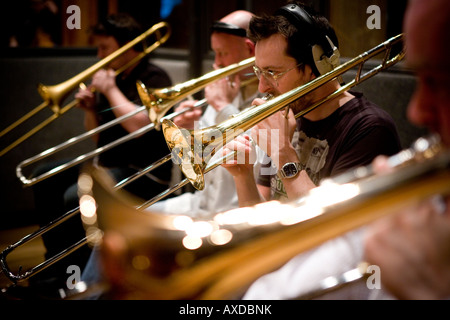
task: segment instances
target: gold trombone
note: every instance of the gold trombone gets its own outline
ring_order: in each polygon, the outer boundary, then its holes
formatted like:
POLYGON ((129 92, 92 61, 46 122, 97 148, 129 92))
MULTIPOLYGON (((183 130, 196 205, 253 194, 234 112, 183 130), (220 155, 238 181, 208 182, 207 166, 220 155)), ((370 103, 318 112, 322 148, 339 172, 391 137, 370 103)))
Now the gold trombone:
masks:
POLYGON ((297 118, 304 115, 313 110, 325 102, 339 95, 362 82, 372 77, 381 71, 392 66, 401 60, 405 54, 403 50, 392 58, 390 56, 392 46, 402 41, 403 34, 392 38, 325 74, 305 84, 279 96, 259 106, 246 109, 218 125, 200 130, 192 131, 178 128, 171 120, 163 119, 162 128, 166 141, 173 156, 177 158, 180 168, 192 185, 199 190, 204 189, 204 181, 203 174, 207 164, 207 159, 213 156, 214 152, 240 134, 251 128, 256 124, 285 107, 294 101, 321 86, 341 76, 350 69, 358 66, 358 70, 354 79, 328 96, 298 113, 294 116, 297 118), (364 62, 384 52, 384 58, 378 66, 363 74, 362 70, 364 62))
MULTIPOLYGON (((394 65, 403 59, 405 54, 404 49, 391 58, 390 56, 392 47, 402 41, 404 34, 400 34, 380 44, 306 84, 293 89, 261 105, 248 108, 235 115, 229 119, 217 125, 199 130, 187 130, 176 126, 170 119, 162 118, 162 130, 171 153, 173 162, 178 163, 186 178, 174 186, 140 205, 137 209, 144 209, 178 190, 189 183, 199 191, 205 187, 203 175, 221 165, 224 157, 213 163, 207 163, 218 149, 259 122, 285 107, 294 101, 328 82, 340 77, 351 69, 359 67, 353 80, 342 86, 333 93, 296 114, 296 118, 304 115, 313 110, 325 102, 337 96, 386 69, 394 65), (378 65, 363 74, 363 67, 365 62, 384 52, 383 60, 378 65)), ((153 100, 149 99, 147 91, 142 91, 141 100, 148 98, 147 104, 151 105, 153 100)))
MULTIPOLYGON (((7 262, 7 258, 10 253, 20 247, 25 245, 49 231, 55 228, 80 212, 80 206, 71 210, 32 233, 24 237, 15 243, 9 246, 0 253, 0 275, 2 274, 11 281, 14 285, 20 282, 27 280, 39 272, 49 267, 60 260, 88 243, 89 236, 85 237, 64 250, 58 253, 39 264, 25 271, 19 270, 17 274, 10 270, 7 262)), ((144 169, 117 183, 114 187, 118 191, 143 176, 152 170, 157 168, 168 160, 166 156, 160 160, 153 163, 144 169)), ((170 160, 170 155, 168 157, 170 160)))
MULTIPOLYGON (((99 154, 151 130, 159 128, 161 119, 166 119, 170 120, 194 108, 202 108, 206 103, 206 99, 199 100, 193 107, 184 109, 180 111, 165 115, 174 105, 183 99, 199 91, 209 84, 213 82, 236 73, 248 67, 253 64, 255 58, 250 58, 241 62, 219 69, 210 72, 198 78, 189 80, 169 88, 147 89, 143 83, 138 81, 137 86, 139 93, 144 105, 129 113, 91 130, 44 151, 34 156, 21 161, 16 167, 16 175, 24 186, 31 186, 63 171, 93 158, 99 154), (138 113, 147 111, 151 120, 150 124, 139 129, 103 146, 74 158, 73 159, 35 177, 26 177, 23 169, 29 166, 69 147, 75 144, 85 140, 137 114, 138 113)), ((258 79, 253 75, 241 82, 241 87, 245 87, 258 79)))
MULTIPOLYGON (((146 208, 189 183, 199 190, 204 188, 203 174, 222 164, 223 158, 211 164, 207 161, 217 149, 233 139, 239 134, 249 129, 262 120, 280 110, 290 103, 324 84, 337 78, 354 67, 359 67, 354 79, 334 93, 295 116, 301 116, 312 110, 324 102, 368 79, 385 69, 390 67, 400 61, 405 56, 403 51, 390 59, 391 47, 402 41, 402 34, 388 40, 340 66, 334 70, 315 79, 307 84, 296 88, 261 105, 249 108, 237 114, 228 120, 218 125, 195 132, 177 128, 169 119, 163 119, 163 132, 169 147, 173 151, 169 155, 156 162, 158 166, 176 158, 181 159, 180 164, 181 169, 187 178, 171 188, 141 205, 136 208, 141 210, 146 208), (367 72, 362 74, 364 62, 384 52, 384 57, 380 64, 367 72), (217 137, 218 133, 223 138, 214 140, 210 137, 217 137)), ((22 275, 14 275, 5 267, 6 255, 17 246, 13 244, 12 249, 5 250, 0 256, 0 261, 5 274, 16 283, 30 277, 30 273, 26 272, 22 275)), ((147 172, 152 170, 152 164, 147 172)), ((24 243, 19 240, 20 246, 24 243)))
POLYGON ((4 149, 0 151, 0 156, 2 156, 15 147, 58 118, 74 107, 79 101, 75 100, 62 107, 61 104, 66 97, 78 86, 91 77, 99 70, 105 67, 135 45, 145 41, 150 35, 156 35, 156 41, 128 63, 116 70, 116 75, 122 72, 139 61, 168 40, 171 34, 171 29, 168 23, 161 22, 156 24, 140 35, 108 56, 77 75, 59 84, 50 86, 39 84, 38 91, 44 102, 12 124, 0 132, 0 138, 47 107, 51 109, 53 113, 50 117, 45 120, 21 137, 16 140, 4 149), (162 35, 161 33, 162 29, 166 32, 162 35))
MULTIPOLYGON (((71 139, 61 144, 23 161, 16 168, 16 173, 21 182, 26 186, 31 186, 45 179, 94 157, 99 154, 155 128, 154 122, 104 146, 79 156, 74 159, 36 177, 25 177, 22 172, 23 168, 45 158, 95 134, 125 120, 149 108, 153 109, 154 105, 149 106, 141 106, 134 111, 71 139)), ((87 243, 90 237, 83 238, 66 249, 38 265, 18 274, 14 274, 9 268, 6 261, 9 254, 18 248, 23 246, 66 221, 80 212, 80 207, 71 210, 15 243, 7 247, 0 255, 0 268, 4 275, 14 283, 22 282, 55 263, 87 243)), ((167 111, 175 104, 189 95, 199 91, 210 83, 240 71, 253 63, 254 57, 249 60, 231 65, 225 68, 212 71, 199 78, 176 85, 178 94, 174 94, 169 98, 165 98, 165 106, 171 106, 159 110, 158 119, 164 118, 170 120, 183 113, 196 108, 203 107, 206 103, 205 99, 199 101, 192 107, 164 116, 167 111), (194 83, 199 83, 198 87, 194 83)), ((131 176, 117 183, 114 188, 119 190, 170 160, 172 154, 168 155, 158 160, 131 176)), ((188 184, 188 180, 185 180, 171 188, 172 192, 163 194, 169 194, 188 184)), ((257 80, 255 75, 241 82, 241 88, 257 80)), ((174 91, 173 87, 168 89, 154 89, 157 93, 161 92, 174 91)), ((147 202, 140 206, 144 208, 146 204, 151 205, 147 202)), ((208 169, 211 170, 220 164, 216 165, 208 169)), ((160 198, 165 197, 159 194, 160 198)))
MULTIPOLYGON (((287 203, 272 201, 250 207, 240 208, 218 213, 208 220, 197 220, 181 215, 162 215, 155 212, 142 213, 131 206, 129 194, 112 191, 110 178, 106 172, 92 168, 81 176, 80 190, 84 190, 82 199, 92 210, 82 211, 87 231, 97 233, 98 237, 110 232, 121 235, 124 245, 122 254, 120 279, 110 278, 103 283, 95 283, 81 294, 90 295, 89 289, 98 290, 113 299, 202 299, 211 300, 240 298, 250 284, 260 277, 278 268, 295 256, 324 242, 368 224, 375 220, 396 212, 401 208, 438 194, 450 195, 450 151, 440 145, 439 137, 433 136, 418 139, 410 149, 406 149, 387 159, 393 166, 393 173, 375 175, 371 166, 361 167, 334 178, 327 179, 303 197, 287 203)), ((300 298, 312 298, 320 296, 319 292, 305 294, 300 298)))

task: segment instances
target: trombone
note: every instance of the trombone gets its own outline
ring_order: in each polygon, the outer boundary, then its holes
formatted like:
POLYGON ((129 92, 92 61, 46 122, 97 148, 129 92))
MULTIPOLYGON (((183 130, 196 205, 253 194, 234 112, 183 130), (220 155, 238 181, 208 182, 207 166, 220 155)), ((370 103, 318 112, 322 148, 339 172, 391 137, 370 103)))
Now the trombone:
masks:
MULTIPOLYGON (((223 163, 223 158, 209 165, 204 154, 208 157, 219 147, 235 138, 240 133, 244 132, 269 116, 280 110, 290 103, 328 82, 333 80, 354 67, 358 68, 355 78, 336 92, 296 115, 298 117, 303 115, 317 107, 322 103, 368 79, 385 69, 390 67, 400 61, 404 56, 404 50, 390 58, 392 46, 402 41, 403 34, 401 34, 386 41, 331 71, 302 86, 296 88, 261 105, 248 108, 220 124, 194 132, 178 128, 168 119, 162 120, 162 129, 168 145, 172 152, 156 163, 160 165, 175 158, 181 159, 180 168, 187 177, 176 185, 142 204, 136 208, 140 210, 147 208, 190 182, 197 189, 202 190, 204 186, 203 174, 212 170, 223 163), (364 63, 373 57, 384 52, 384 57, 380 64, 367 72, 362 73, 364 63), (217 136, 217 132, 222 135, 222 139, 211 140, 206 138, 217 136), (211 153, 204 152, 208 149, 212 150, 211 153)), ((14 244, 12 248, 4 251, 0 257, 1 266, 8 277, 16 282, 20 281, 31 276, 29 272, 21 276, 13 275, 5 264, 7 254, 15 248, 14 244)), ((203 85, 204 79, 200 78, 200 85, 203 85)), ((188 81, 186 87, 192 86, 188 81)), ((215 70, 213 78, 217 77, 215 70)), ((152 170, 151 165, 147 172, 152 170)), ((180 96, 184 95, 183 91, 180 96)))
MULTIPOLYGON (((79 136, 72 138, 61 144, 23 161, 16 168, 16 173, 21 182, 27 186, 31 186, 62 171, 79 164, 97 155, 131 139, 155 128, 154 122, 104 146, 85 154, 81 155, 74 159, 38 176, 28 178, 23 175, 22 170, 24 167, 43 159, 82 140, 86 139, 97 133, 121 122, 138 113, 146 110, 150 106, 141 106, 134 111, 87 132, 79 136)), ((8 255, 14 250, 29 243, 32 240, 51 230, 80 212, 80 206, 69 211, 38 230, 26 236, 14 244, 7 247, 0 255, 0 270, 15 284, 27 280, 35 274, 45 269, 89 242, 90 236, 83 238, 66 249, 36 266, 24 272, 20 271, 18 274, 14 274, 9 268, 6 261, 8 255)), ((235 73, 249 66, 255 60, 251 57, 249 60, 231 65, 225 68, 212 71, 199 78, 177 85, 178 94, 172 95, 170 99, 165 99, 166 106, 170 103, 170 107, 161 111, 159 117, 170 120, 183 113, 196 108, 202 107, 207 103, 206 99, 200 100, 192 107, 164 116, 168 109, 181 99, 200 90, 210 83, 235 73), (194 83, 199 83, 198 87, 194 83)), ((119 190, 165 163, 171 159, 171 154, 168 155, 156 161, 140 171, 129 177, 124 179, 116 184, 114 188, 119 190)), ((256 76, 252 76, 241 83, 241 88, 257 80, 256 76)), ((169 194, 188 184, 188 180, 185 180, 170 189, 172 190, 169 194)), ((157 92, 173 91, 173 87, 168 89, 156 89, 157 92)), ((142 208, 151 204, 147 202, 140 206, 142 208)), ((216 165, 209 168, 208 171, 220 165, 218 162, 216 165)), ((164 196, 158 195, 161 199, 164 196)))
MULTIPOLYGON (((248 59, 226 67, 212 71, 198 78, 187 81, 168 88, 152 89, 149 91, 142 82, 138 81, 137 86, 140 97, 144 103, 144 105, 129 113, 73 138, 22 161, 16 167, 16 175, 25 186, 31 186, 37 183, 85 161, 93 158, 99 154, 151 130, 159 128, 161 119, 166 119, 170 120, 181 114, 196 108, 201 108, 207 103, 206 99, 199 100, 192 108, 186 108, 180 111, 164 116, 174 105, 183 99, 199 91, 209 84, 220 79, 236 73, 249 66, 254 62, 254 58, 248 59), (44 159, 73 145, 89 138, 137 114, 147 110, 151 123, 108 144, 86 153, 78 156, 75 158, 35 177, 26 177, 23 172, 24 168, 44 159)), ((241 87, 245 87, 258 79, 254 75, 241 82, 241 87)))
MULTIPOLYGON (((392 47, 402 41, 403 33, 393 37, 306 84, 293 89, 261 105, 248 108, 235 115, 229 119, 217 125, 199 130, 193 130, 179 129, 168 117, 162 117, 162 130, 171 153, 172 157, 167 157, 167 162, 171 159, 179 165, 186 178, 177 184, 139 206, 138 209, 144 209, 178 190, 189 183, 198 190, 203 190, 205 186, 204 181, 204 174, 222 164, 224 157, 209 165, 207 160, 211 158, 218 149, 259 122, 285 107, 294 101, 328 82, 338 78, 351 69, 359 67, 353 80, 342 86, 333 93, 296 114, 296 118, 304 115, 313 110, 325 102, 341 94, 382 71, 391 67, 403 59, 406 51, 402 50, 392 58, 390 56, 392 47), (383 58, 379 65, 363 73, 363 67, 365 62, 384 52, 383 58)), ((143 86, 140 95, 145 104, 150 107, 159 101, 152 98, 143 86)), ((247 66, 249 61, 244 60, 236 66, 240 70, 247 66)), ((203 81, 202 77, 198 79, 203 86, 203 81)), ((185 87, 191 87, 190 80, 185 87)), ((161 112, 165 112, 167 108, 161 108, 161 112)), ((246 60, 254 61, 254 57, 246 60)), ((162 91, 175 91, 171 89, 162 91)), ((185 96, 181 90, 181 96, 185 96)), ((217 70, 210 73, 214 74, 217 70)))
POLYGON ((370 165, 347 172, 343 180, 339 177, 327 179, 303 197, 287 203, 272 201, 249 207, 240 208, 218 213, 208 220, 197 220, 181 215, 163 215, 153 212, 142 213, 130 206, 128 194, 120 192, 111 192, 110 178, 105 172, 94 169, 84 172, 90 188, 84 189, 85 201, 94 203, 96 210, 81 212, 93 217, 85 226, 86 230, 94 228, 101 234, 112 231, 122 236, 127 246, 123 253, 121 280, 109 278, 105 283, 92 285, 103 289, 115 299, 236 299, 257 278, 278 268, 296 255, 313 248, 328 240, 368 224, 375 220, 394 213, 399 209, 437 194, 450 195, 450 150, 443 148, 434 136, 418 139, 415 145, 389 158, 389 162, 395 164, 393 174, 374 174, 370 165), (360 177, 359 170, 367 173, 360 177), (141 265, 135 261, 148 261, 141 265))
POLYGON ((171 121, 167 119, 162 120, 162 130, 169 148, 179 164, 182 171, 192 185, 199 190, 204 189, 204 171, 207 165, 207 159, 214 155, 216 150, 232 140, 241 133, 246 131, 261 121, 280 110, 294 101, 328 82, 337 78, 354 67, 359 67, 354 79, 328 96, 308 107, 295 115, 296 118, 304 115, 313 110, 325 102, 339 95, 402 60, 405 54, 404 50, 390 59, 391 48, 396 44, 402 41, 403 35, 399 34, 329 72, 307 83, 270 100, 264 104, 246 109, 227 120, 215 126, 196 131, 179 128, 171 121), (385 52, 381 63, 369 71, 363 74, 362 69, 365 62, 371 58, 385 52))
POLYGON ((115 73, 118 75, 139 61, 168 40, 171 34, 171 29, 168 23, 161 22, 156 24, 140 35, 108 56, 82 72, 67 80, 56 85, 48 86, 41 84, 38 85, 38 91, 44 101, 38 106, 0 132, 0 138, 47 107, 51 109, 53 114, 48 118, 9 145, 0 151, 0 156, 2 156, 21 143, 74 107, 79 101, 74 100, 63 107, 60 106, 64 99, 79 85, 91 77, 99 70, 105 67, 135 45, 145 41, 148 37, 154 34, 156 37, 156 41, 128 63, 120 67, 115 73), (166 32, 162 35, 161 33, 162 29, 166 32))

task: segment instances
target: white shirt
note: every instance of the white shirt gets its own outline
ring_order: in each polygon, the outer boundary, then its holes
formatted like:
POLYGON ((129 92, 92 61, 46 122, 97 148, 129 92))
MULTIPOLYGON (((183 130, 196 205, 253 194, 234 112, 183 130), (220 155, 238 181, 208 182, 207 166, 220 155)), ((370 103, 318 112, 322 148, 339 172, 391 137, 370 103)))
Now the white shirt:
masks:
MULTIPOLYGON (((363 254, 362 245, 363 229, 358 229, 342 236, 328 241, 317 247, 296 256, 286 263, 281 268, 259 278, 251 285, 244 296, 244 299, 267 299, 271 300, 290 299, 295 299, 303 295, 309 294, 319 288, 319 283, 326 278, 332 276, 338 276, 356 267, 362 260, 363 254)), ((349 299, 348 292, 342 294, 339 299, 349 299)))
MULTIPOLYGON (((280 268, 257 279, 251 285, 243 296, 243 300, 278 300, 310 298, 311 293, 323 292, 312 299, 327 300, 391 300, 395 298, 382 287, 381 282, 378 286, 373 286, 372 279, 363 278, 354 282, 349 282, 335 290, 324 292, 321 282, 330 277, 341 279, 343 274, 357 267, 364 259, 363 247, 365 228, 363 227, 330 240, 317 247, 295 256, 280 268)), ((366 271, 371 274, 371 268, 366 271)), ((381 270, 379 280, 381 280, 382 274, 381 270)))

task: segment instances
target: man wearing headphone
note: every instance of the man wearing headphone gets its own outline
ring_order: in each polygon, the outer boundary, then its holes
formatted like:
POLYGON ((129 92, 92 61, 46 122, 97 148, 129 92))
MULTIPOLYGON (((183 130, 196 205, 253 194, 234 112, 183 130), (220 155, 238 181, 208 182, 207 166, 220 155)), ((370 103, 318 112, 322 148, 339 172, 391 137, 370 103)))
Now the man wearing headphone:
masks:
MULTIPOLYGON (((335 91, 340 85, 338 81, 333 81, 291 104, 288 115, 281 111, 252 128, 252 137, 271 158, 272 163, 262 168, 258 178, 254 179, 253 164, 242 164, 231 161, 223 165, 232 174, 239 198, 239 206, 245 206, 271 199, 294 199, 315 186, 324 178, 348 170, 353 167, 369 164, 378 154, 391 155, 400 151, 400 144, 394 123, 388 114, 358 93, 344 93, 321 106, 296 121, 293 114, 335 91), (263 142, 262 129, 267 129, 269 137, 263 142), (269 135, 275 132, 281 138, 277 142, 269 135), (270 169, 276 166, 276 171, 270 169)), ((277 96, 306 83, 335 67, 339 59, 336 35, 326 19, 315 14, 301 5, 292 4, 283 7, 273 16, 255 16, 251 19, 248 36, 255 42, 255 72, 259 79, 259 91, 277 96)), ((315 279, 321 280, 330 275, 340 274, 354 267, 355 256, 359 254, 360 234, 357 230, 327 243, 320 248, 295 257, 277 272, 258 279, 244 295, 243 299, 283 299, 296 297, 301 289, 307 292, 316 285, 315 279), (329 271, 327 261, 332 261, 337 267, 329 271)), ((110 271, 120 264, 126 250, 126 245, 120 235, 109 234, 104 237, 104 263, 110 271)), ((236 149, 246 154, 250 160, 252 138, 243 134, 225 146, 224 153, 236 149)), ((124 284, 122 274, 115 271, 107 273, 110 281, 120 286, 124 284)), ((263 104, 265 100, 255 99, 252 104, 263 104)), ((137 291, 146 289, 144 283, 137 291)))
MULTIPOLYGON (((114 71, 134 60, 144 49, 142 45, 137 45, 109 64, 107 69, 102 69, 96 72, 87 88, 80 89, 74 96, 78 101, 77 107, 84 111, 84 124, 87 131, 112 121, 135 110, 140 101, 136 86, 136 79, 142 81, 149 87, 163 87, 170 86, 172 82, 167 72, 151 62, 148 57, 140 60, 117 76, 114 71)), ((167 154, 166 142, 161 132, 152 130, 100 154, 94 161, 108 170, 117 182, 134 174, 167 154)), ((40 225, 46 225, 70 210, 78 207, 79 203, 77 180, 80 172, 80 166, 76 166, 37 184, 33 188, 37 217, 40 225)), ((125 13, 119 13, 107 17, 92 28, 93 40, 97 47, 97 57, 102 60, 140 35, 144 30, 133 17, 125 13)), ((31 279, 36 288, 45 290, 42 294, 58 294, 58 290, 66 286, 68 265, 77 265, 82 271, 91 253, 91 248, 84 246, 31 279)), ((46 259, 64 250, 84 237, 85 233, 80 216, 76 215, 62 225, 48 232, 42 237, 46 248, 46 259)), ((171 178, 172 163, 168 163, 126 187, 127 191, 142 199, 148 199, 168 188, 171 178)), ((103 147, 149 124, 148 114, 142 112, 93 137, 96 147, 103 147)), ((36 177, 61 163, 50 162, 38 167, 34 173, 36 177)))
MULTIPOLYGON (((345 92, 328 101, 296 120, 294 115, 328 96, 341 87, 340 82, 336 78, 290 104, 288 114, 283 110, 269 117, 252 128, 252 137, 240 137, 227 146, 226 152, 236 149, 247 154, 251 151, 253 139, 270 157, 269 166, 261 168, 260 176, 255 180, 248 165, 235 163, 224 165, 234 177, 241 207, 273 199, 284 201, 297 199, 315 187, 325 178, 339 174, 359 166, 369 165, 377 155, 392 155, 400 151, 401 147, 395 125, 389 114, 357 92, 345 92), (267 138, 262 135, 267 131, 267 138)), ((327 20, 301 4, 292 3, 279 8, 274 15, 255 17, 250 21, 249 36, 255 43, 255 72, 260 79, 259 91, 278 96, 311 81, 335 68, 339 61, 338 41, 333 29, 327 20)), ((294 298, 313 289, 317 282, 329 276, 343 273, 355 267, 354 263, 361 256, 362 228, 331 240, 319 247, 294 257, 281 268, 255 281, 245 294, 243 299, 285 299, 294 298)), ((256 98, 254 104, 265 102, 256 98)))
MULTIPOLYGON (((294 115, 331 94, 341 86, 338 80, 332 80, 289 105, 289 114, 284 110, 269 117, 252 128, 252 138, 272 158, 264 163, 272 163, 261 169, 259 178, 254 180, 250 165, 233 163, 224 165, 234 177, 241 207, 272 199, 285 200, 298 198, 317 185, 324 178, 338 174, 355 167, 368 164, 378 155, 392 155, 400 150, 400 144, 395 125, 389 114, 363 97, 361 93, 351 92, 343 93, 296 120, 294 115)), ((255 42, 255 63, 254 70, 259 79, 259 92, 278 96, 313 80, 317 77, 334 69, 339 63, 338 41, 335 32, 327 20, 300 4, 293 3, 282 7, 272 16, 255 16, 251 21, 249 29, 249 38, 255 42)), ((234 148, 248 153, 251 148, 251 138, 244 136, 236 139, 225 148, 225 154, 234 148)), ((253 104, 260 105, 266 101, 255 99, 253 104)))
MULTIPOLYGON (((244 84, 250 78, 254 78, 253 69, 249 67, 232 76, 216 81, 205 88, 205 98, 208 104, 203 113, 200 109, 194 109, 175 118, 174 122, 177 126, 189 129, 200 129, 215 125, 227 119, 234 114, 250 106, 252 102, 258 95, 256 81, 244 84)), ((200 191, 186 192, 179 196, 161 201, 148 208, 151 211, 156 211, 174 214, 186 214, 198 217, 207 217, 214 213, 231 209, 238 206, 238 200, 233 179, 226 169, 219 167, 205 175, 205 189, 200 191)), ((247 38, 247 28, 253 13, 243 10, 238 10, 228 14, 219 21, 214 22, 211 28, 211 47, 215 53, 213 69, 219 69, 244 60, 254 56, 254 43, 247 38)), ((193 100, 187 100, 179 104, 175 111, 193 107, 197 101, 193 100)))

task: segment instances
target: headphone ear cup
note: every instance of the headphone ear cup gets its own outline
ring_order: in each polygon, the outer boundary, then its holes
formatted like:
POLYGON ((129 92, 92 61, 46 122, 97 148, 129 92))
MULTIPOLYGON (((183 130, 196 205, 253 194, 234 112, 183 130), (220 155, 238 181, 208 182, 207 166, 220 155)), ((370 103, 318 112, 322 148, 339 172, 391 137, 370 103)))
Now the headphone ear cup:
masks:
POLYGON ((321 46, 316 44, 316 45, 312 46, 312 55, 315 66, 319 73, 322 75, 333 70, 339 65, 339 61, 340 55, 339 51, 333 44, 333 52, 331 57, 327 57, 325 53, 321 46))
POLYGON ((278 9, 275 14, 283 16, 299 30, 304 30, 305 34, 309 36, 306 41, 305 46, 311 50, 311 56, 308 57, 308 62, 312 64, 313 72, 322 75, 336 68, 339 64, 340 53, 336 46, 332 42, 328 36, 316 28, 314 21, 307 11, 295 4, 289 4, 278 9))
POLYGON ((328 64, 325 58, 324 51, 321 46, 316 44, 312 46, 312 56, 314 64, 320 75, 322 75, 332 70, 332 65, 328 64))

